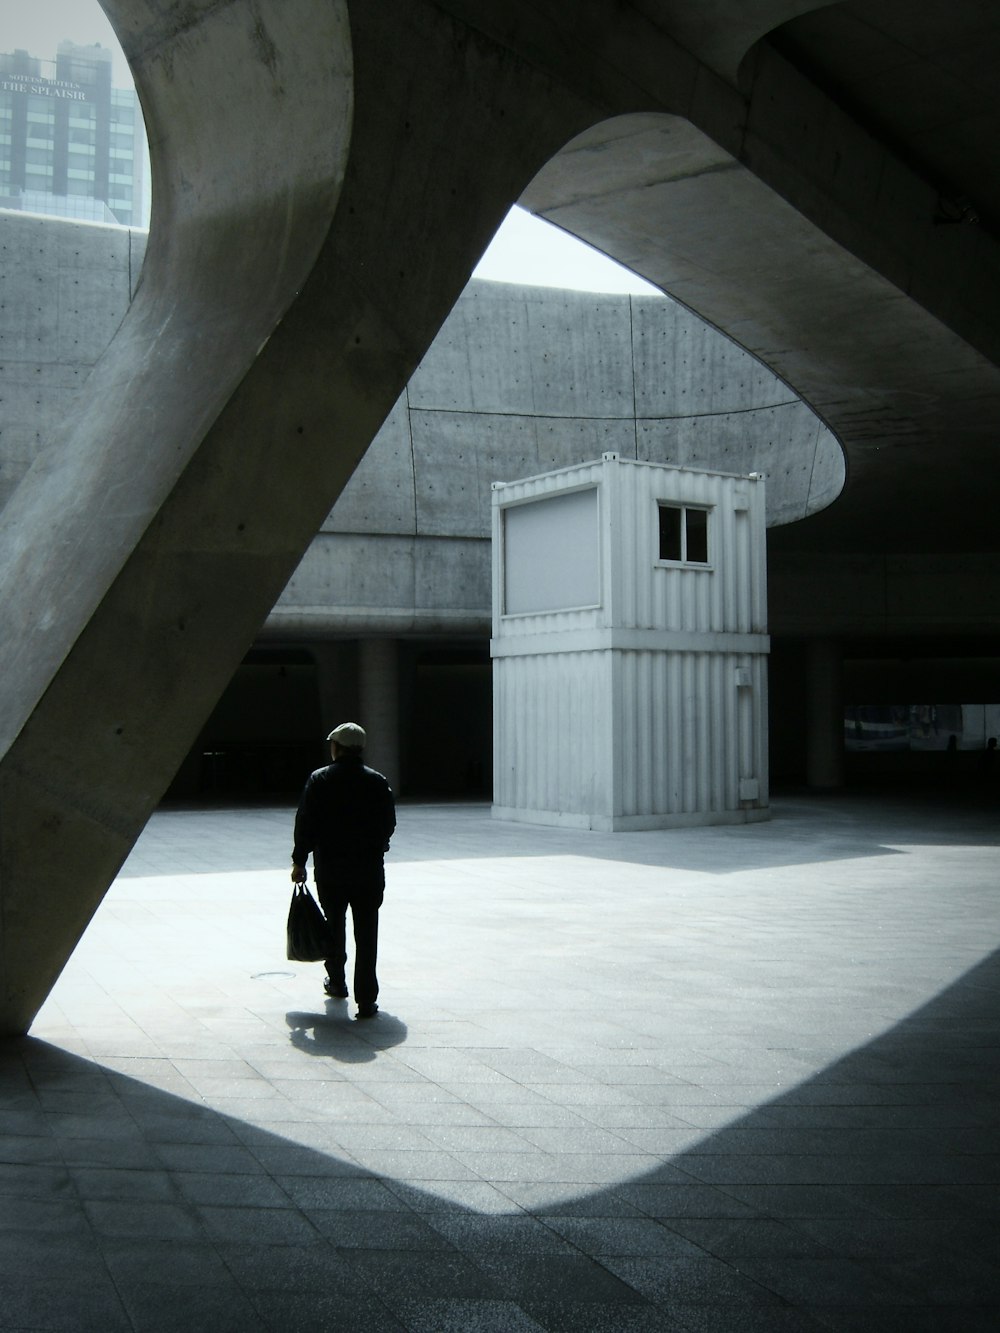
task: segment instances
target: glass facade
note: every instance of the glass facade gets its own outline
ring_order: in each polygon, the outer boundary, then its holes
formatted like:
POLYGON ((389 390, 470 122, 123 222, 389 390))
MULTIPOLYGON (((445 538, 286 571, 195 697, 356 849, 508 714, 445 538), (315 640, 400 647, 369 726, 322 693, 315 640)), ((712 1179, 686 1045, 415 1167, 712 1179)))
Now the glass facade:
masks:
POLYGON ((146 227, 144 178, 147 166, 144 124, 134 90, 111 87, 112 52, 99 46, 83 47, 61 41, 55 61, 39 59, 21 50, 0 55, 0 207, 95 219, 140 227, 146 227))

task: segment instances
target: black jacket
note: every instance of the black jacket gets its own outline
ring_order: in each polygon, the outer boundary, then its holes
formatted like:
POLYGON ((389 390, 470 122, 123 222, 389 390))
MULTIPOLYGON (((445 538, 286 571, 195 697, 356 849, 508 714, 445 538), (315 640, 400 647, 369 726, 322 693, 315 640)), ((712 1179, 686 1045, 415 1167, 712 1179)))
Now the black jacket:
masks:
POLYGON ((366 878, 376 871, 381 875, 382 861, 396 824, 393 794, 385 777, 364 765, 359 757, 341 755, 331 764, 312 773, 306 783, 295 820, 292 860, 295 865, 304 866, 311 851, 314 859, 314 874, 317 881, 347 873, 363 873, 366 878))

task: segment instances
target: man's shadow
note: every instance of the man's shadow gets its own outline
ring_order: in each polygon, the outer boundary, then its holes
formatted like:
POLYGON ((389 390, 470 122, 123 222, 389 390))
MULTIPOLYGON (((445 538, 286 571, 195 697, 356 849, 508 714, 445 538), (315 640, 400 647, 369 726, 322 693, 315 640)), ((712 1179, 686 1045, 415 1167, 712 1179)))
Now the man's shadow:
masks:
POLYGON ((292 1044, 298 1049, 312 1055, 354 1064, 370 1062, 376 1059, 379 1051, 399 1045, 406 1040, 408 1028, 400 1019, 380 1009, 375 1019, 352 1020, 346 1001, 327 1000, 325 1013, 290 1011, 286 1014, 292 1044))

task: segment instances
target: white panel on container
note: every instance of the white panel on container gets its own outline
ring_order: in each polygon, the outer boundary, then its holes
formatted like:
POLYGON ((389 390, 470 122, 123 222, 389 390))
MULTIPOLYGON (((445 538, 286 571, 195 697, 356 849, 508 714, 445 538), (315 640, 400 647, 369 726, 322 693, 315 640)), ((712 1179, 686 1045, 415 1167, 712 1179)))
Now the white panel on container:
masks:
POLYGON ((597 489, 593 487, 504 508, 504 613, 510 615, 555 611, 595 605, 600 602, 597 489))

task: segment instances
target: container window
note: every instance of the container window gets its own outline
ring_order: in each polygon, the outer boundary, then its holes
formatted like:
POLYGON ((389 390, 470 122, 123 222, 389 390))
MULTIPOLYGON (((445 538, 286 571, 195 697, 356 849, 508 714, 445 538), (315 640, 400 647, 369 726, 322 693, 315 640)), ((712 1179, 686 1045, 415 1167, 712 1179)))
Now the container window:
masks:
POLYGON ((709 561, 708 542, 708 509, 694 507, 659 504, 658 541, 658 560, 665 561, 708 565, 709 561))

